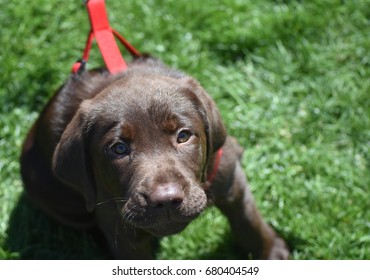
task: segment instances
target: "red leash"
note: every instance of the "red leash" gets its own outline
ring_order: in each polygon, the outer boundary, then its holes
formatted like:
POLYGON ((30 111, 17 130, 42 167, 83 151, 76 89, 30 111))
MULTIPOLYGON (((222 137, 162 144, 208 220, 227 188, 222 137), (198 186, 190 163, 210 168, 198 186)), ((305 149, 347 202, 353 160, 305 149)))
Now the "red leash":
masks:
POLYGON ((122 56, 114 37, 116 37, 134 57, 140 57, 141 55, 129 42, 116 31, 110 27, 110 26, 105 6, 105 0, 86 0, 86 6, 89 16, 91 28, 86 43, 82 58, 73 65, 72 72, 75 73, 83 70, 88 60, 93 40, 96 39, 100 51, 107 68, 112 75, 127 69, 127 64, 122 56))

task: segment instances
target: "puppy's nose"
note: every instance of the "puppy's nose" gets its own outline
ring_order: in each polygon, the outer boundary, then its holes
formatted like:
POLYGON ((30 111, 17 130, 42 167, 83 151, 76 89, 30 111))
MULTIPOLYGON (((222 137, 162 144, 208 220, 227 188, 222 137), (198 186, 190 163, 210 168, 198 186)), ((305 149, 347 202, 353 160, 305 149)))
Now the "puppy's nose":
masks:
POLYGON ((182 189, 181 185, 174 183, 167 183, 169 184, 164 184, 157 187, 156 188, 147 198, 148 205, 152 207, 153 208, 166 208, 177 207, 183 202, 185 195, 182 189))

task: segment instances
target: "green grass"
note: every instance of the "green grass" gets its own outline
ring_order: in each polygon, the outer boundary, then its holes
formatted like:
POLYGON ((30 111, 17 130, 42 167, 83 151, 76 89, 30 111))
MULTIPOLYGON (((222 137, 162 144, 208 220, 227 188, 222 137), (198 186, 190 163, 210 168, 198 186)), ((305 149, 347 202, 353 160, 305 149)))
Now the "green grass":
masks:
MULTIPOLYGON (((222 0, 153 1, 107 1, 111 23, 140 50, 158 56, 167 63, 196 77, 210 93, 218 104, 230 134, 236 136, 245 148, 243 164, 261 212, 266 218, 291 244, 293 259, 370 259, 370 48, 370 1, 344 1, 222 0)), ((27 1, 0 1, 0 101, 0 258, 47 258, 60 259, 105 258, 103 254, 88 233, 81 234, 64 228, 51 221, 26 201, 23 196, 18 161, 22 142, 29 128, 48 99, 69 74, 70 67, 81 54, 89 27, 82 1, 63 1, 49 0, 27 1)), ((211 209, 182 233, 162 240, 157 257, 164 259, 198 259, 237 258, 225 218, 215 209, 211 209)), ((100 65, 101 60, 95 48, 91 55, 91 67, 100 65)))

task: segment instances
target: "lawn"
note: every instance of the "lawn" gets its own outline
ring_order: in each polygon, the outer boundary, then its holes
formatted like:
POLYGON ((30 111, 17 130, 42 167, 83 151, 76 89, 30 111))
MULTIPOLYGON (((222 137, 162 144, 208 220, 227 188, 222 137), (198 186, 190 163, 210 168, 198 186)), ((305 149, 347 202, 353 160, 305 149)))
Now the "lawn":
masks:
MULTIPOLYGON (((267 0, 186 0, 115 1, 108 0, 107 5, 112 26, 119 31, 141 51, 157 56, 171 66, 182 70, 198 79, 216 101, 231 135, 236 136, 245 148, 243 165, 258 205, 265 218, 290 244, 293 259, 370 259, 370 1, 315 0, 311 1, 267 0)), ((0 101, 0 259, 46 259, 97 259, 106 257, 89 233, 80 233, 61 227, 29 204, 23 195, 18 160, 23 139, 42 107, 68 76, 73 62, 81 55, 89 27, 87 17, 82 1, 65 1, 49 0, 27 1, 0 1, 0 101)), ((157 255, 158 259, 231 259, 238 258, 226 219, 213 207, 194 222, 183 233, 162 239, 157 255)), ((91 56, 90 68, 101 64, 100 56, 95 46, 91 56)))

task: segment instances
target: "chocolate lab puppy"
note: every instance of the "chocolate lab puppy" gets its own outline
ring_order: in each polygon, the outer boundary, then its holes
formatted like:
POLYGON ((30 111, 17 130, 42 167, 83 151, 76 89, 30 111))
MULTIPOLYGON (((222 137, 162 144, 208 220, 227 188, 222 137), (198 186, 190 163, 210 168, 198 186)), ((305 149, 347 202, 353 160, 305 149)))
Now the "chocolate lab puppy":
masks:
POLYGON ((227 135, 219 113, 214 103, 204 89, 193 79, 168 68, 158 61, 151 58, 140 58, 131 63, 127 71, 112 76, 105 71, 87 71, 77 74, 73 74, 49 102, 30 131, 25 141, 21 158, 21 171, 27 195, 36 205, 62 224, 80 229, 86 229, 96 226, 103 232, 111 251, 116 258, 129 259, 153 259, 153 251, 150 246, 153 239, 180 232, 208 206, 214 204, 227 216, 239 249, 245 256, 261 259, 287 259, 289 254, 284 241, 264 222, 257 209, 240 164, 242 149, 233 138, 227 135))

